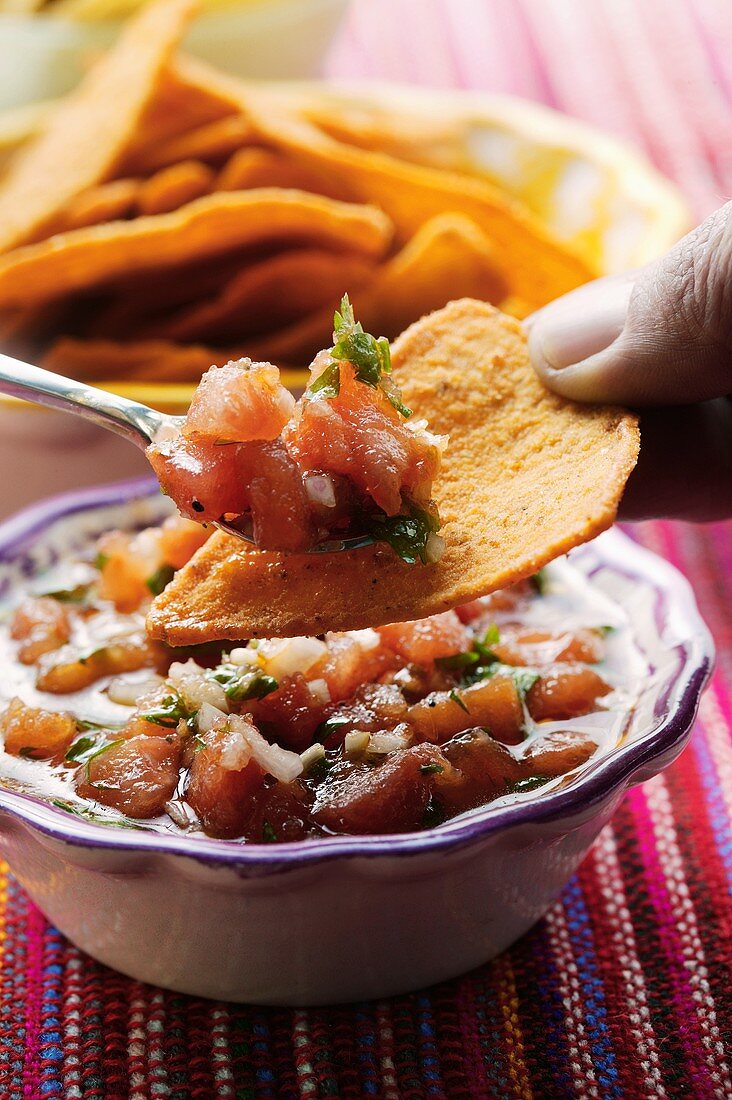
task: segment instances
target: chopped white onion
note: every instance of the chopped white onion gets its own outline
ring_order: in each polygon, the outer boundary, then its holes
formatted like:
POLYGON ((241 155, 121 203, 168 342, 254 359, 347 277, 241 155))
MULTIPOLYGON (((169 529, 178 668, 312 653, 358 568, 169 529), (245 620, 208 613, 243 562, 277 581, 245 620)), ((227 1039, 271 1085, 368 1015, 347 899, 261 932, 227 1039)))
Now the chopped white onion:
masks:
POLYGON ((370 735, 364 731, 353 731, 346 734, 344 740, 344 749, 347 754, 356 754, 364 752, 369 745, 370 735))
POLYGON ((348 636, 358 643, 364 651, 369 651, 378 647, 381 643, 381 637, 375 629, 371 628, 365 628, 365 629, 349 631, 348 636))
POLYGON ((336 498, 332 479, 327 474, 310 474, 304 478, 305 493, 311 502, 326 508, 334 508, 336 505, 336 498))
POLYGON ((175 662, 170 667, 168 675, 169 680, 182 697, 188 708, 192 710, 197 709, 206 702, 226 713, 229 709, 226 695, 222 686, 214 681, 207 678, 204 670, 192 658, 185 662, 175 662))
POLYGON ((156 690, 162 682, 162 678, 153 673, 146 671, 145 676, 136 676, 132 674, 115 677, 110 683, 107 689, 107 695, 112 702, 125 706, 135 706, 142 697, 156 690))
POLYGON ((324 706, 331 701, 330 691, 327 683, 325 679, 319 678, 309 682, 307 686, 314 701, 324 706))
POLYGON ((179 827, 183 829, 189 828, 198 823, 198 819, 195 813, 188 803, 175 799, 165 803, 164 807, 165 811, 174 823, 179 827))
POLYGON ((314 764, 325 757, 325 749, 322 743, 316 742, 307 748, 300 756, 305 771, 314 764))
POLYGON ((223 749, 220 754, 219 763, 224 769, 232 771, 241 771, 248 765, 254 754, 249 740, 241 729, 228 722, 225 733, 223 749))
POLYGON ((312 637, 296 637, 265 644, 258 649, 262 655, 263 665, 267 673, 278 680, 299 672, 304 674, 326 655, 327 647, 324 642, 312 637))
POLYGON ((269 743, 253 725, 241 716, 234 715, 229 718, 229 727, 241 733, 250 746, 252 756, 263 769, 280 781, 287 783, 292 781, 303 772, 303 763, 301 758, 298 754, 285 749, 278 745, 269 743))
POLYGON ((198 710, 196 717, 197 726, 200 733, 206 733, 210 731, 218 720, 226 718, 226 713, 207 702, 203 702, 198 710))
POLYGON ((394 732, 390 733, 375 733, 370 736, 368 746, 368 751, 373 753, 382 754, 387 754, 391 752, 406 748, 408 745, 408 739, 405 735, 394 732))
POLYGON ((259 665, 259 658, 256 650, 251 649, 247 647, 236 647, 229 653, 229 662, 238 666, 254 666, 259 665))
POLYGON ((433 564, 439 561, 445 552, 446 546, 444 538, 432 531, 428 536, 425 547, 425 559, 428 564, 433 564))

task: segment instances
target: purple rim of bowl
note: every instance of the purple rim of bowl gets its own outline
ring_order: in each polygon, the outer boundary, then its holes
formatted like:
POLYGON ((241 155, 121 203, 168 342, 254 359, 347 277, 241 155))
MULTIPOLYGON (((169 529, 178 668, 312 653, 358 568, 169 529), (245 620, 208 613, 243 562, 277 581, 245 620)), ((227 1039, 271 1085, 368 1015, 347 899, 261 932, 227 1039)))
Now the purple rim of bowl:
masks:
MULTIPOLYGON (((666 606, 673 606, 685 629, 685 639, 680 643, 681 669, 656 703, 655 716, 659 721, 648 733, 629 740, 600 759, 572 783, 540 797, 497 807, 490 804, 463 819, 416 833, 363 836, 337 836, 273 845, 254 844, 122 829, 115 830, 85 821, 30 795, 0 788, 0 808, 46 835, 72 845, 125 852, 183 856, 213 866, 227 866, 260 875, 335 859, 424 854, 464 846, 507 827, 541 824, 582 812, 628 785, 637 774, 655 761, 681 750, 695 718, 703 689, 710 676, 715 652, 711 636, 698 611, 690 585, 673 566, 624 537, 609 554, 605 547, 597 551, 601 566, 606 565, 629 578, 645 581, 657 592, 655 615, 659 623, 667 619, 666 606), (673 694, 676 702, 664 713, 673 694)), ((127 503, 158 490, 157 482, 146 477, 53 496, 23 510, 0 526, 0 563, 14 560, 18 550, 54 522, 79 512, 127 503)))

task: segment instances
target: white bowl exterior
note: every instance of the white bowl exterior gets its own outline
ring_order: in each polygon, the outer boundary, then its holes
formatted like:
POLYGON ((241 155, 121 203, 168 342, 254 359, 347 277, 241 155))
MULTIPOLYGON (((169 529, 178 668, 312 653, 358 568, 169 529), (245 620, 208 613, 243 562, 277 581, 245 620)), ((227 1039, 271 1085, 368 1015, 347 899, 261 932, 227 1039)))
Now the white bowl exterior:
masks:
POLYGON ((244 869, 218 867, 184 856, 84 848, 49 837, 4 812, 0 812, 0 844, 11 869, 39 907, 70 940, 98 960, 134 978, 190 994, 256 1004, 309 1005, 383 997, 434 984, 482 964, 511 944, 542 916, 576 868, 622 797, 617 791, 581 815, 497 832, 462 847, 405 856, 354 857, 252 875, 244 869))

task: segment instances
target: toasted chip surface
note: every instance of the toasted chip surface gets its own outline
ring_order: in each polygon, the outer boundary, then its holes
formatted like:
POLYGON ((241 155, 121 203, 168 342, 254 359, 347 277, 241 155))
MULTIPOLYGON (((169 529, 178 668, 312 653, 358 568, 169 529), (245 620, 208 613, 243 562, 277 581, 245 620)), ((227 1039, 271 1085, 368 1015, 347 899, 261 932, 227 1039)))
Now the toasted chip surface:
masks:
POLYGON ((265 188, 229 193, 219 192, 201 197, 172 212, 76 230, 15 250, 0 260, 0 305, 23 305, 54 298, 60 294, 86 289, 133 272, 167 268, 265 242, 306 243, 379 257, 390 242, 392 228, 388 217, 374 206, 341 202, 303 192, 265 188))
POLYGON ((160 73, 195 6, 195 0, 157 0, 129 24, 114 49, 91 71, 75 93, 54 109, 43 132, 13 164, 0 190, 0 252, 24 242, 39 228, 56 216, 75 195, 105 178, 127 144, 145 107, 153 94, 160 73))
POLYGON ((383 545, 334 555, 286 556, 252 550, 229 536, 217 532, 154 602, 147 623, 153 635, 177 646, 219 639, 312 634, 420 618, 455 606, 527 576, 558 555, 595 536, 612 523, 623 488, 638 456, 639 436, 636 418, 620 409, 579 406, 548 392, 531 368, 521 325, 484 303, 464 298, 415 323, 397 340, 393 350, 394 370, 407 404, 435 430, 450 433, 450 443, 435 487, 447 548, 440 562, 427 566, 407 566, 383 545))

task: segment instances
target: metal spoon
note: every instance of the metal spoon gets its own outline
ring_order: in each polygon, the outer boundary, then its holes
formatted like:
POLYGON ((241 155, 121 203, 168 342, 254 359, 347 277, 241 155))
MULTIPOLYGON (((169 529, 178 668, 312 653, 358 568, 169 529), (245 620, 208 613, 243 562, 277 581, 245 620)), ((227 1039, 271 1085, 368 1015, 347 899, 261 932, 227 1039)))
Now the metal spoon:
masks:
MULTIPOLYGON (((161 413, 139 403, 26 363, 0 353, 0 393, 71 413, 84 418, 123 437, 144 450, 152 443, 162 442, 178 432, 184 418, 161 413)), ((371 536, 358 536, 323 542, 311 548, 310 552, 334 552, 359 548, 373 543, 371 536)), ((251 535, 220 519, 214 523, 216 527, 246 542, 255 545, 251 535)))

